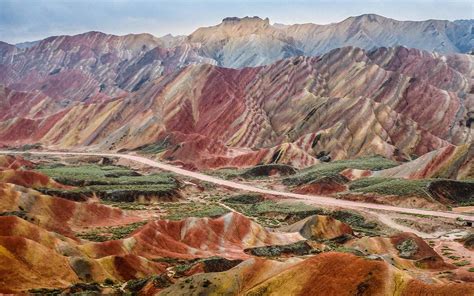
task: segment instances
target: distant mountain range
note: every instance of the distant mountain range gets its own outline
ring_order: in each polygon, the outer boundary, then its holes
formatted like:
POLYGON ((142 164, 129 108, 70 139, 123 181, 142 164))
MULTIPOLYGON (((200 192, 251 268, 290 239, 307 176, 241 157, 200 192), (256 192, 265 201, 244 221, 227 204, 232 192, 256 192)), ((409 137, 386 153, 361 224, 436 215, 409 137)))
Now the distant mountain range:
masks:
MULTIPOLYGON (((148 34, 144 34, 121 36, 112 36, 123 40, 126 45, 132 39, 149 49, 159 46, 169 48, 191 44, 198 55, 215 60, 217 65, 234 68, 249 67, 269 64, 284 58, 301 55, 312 56, 323 54, 335 48, 350 46, 366 49, 400 46, 420 49, 432 52, 447 53, 470 53, 474 48, 474 20, 458 20, 454 22, 443 20, 409 21, 400 21, 373 14, 367 14, 348 18, 341 22, 324 25, 320 25, 309 23, 305 24, 285 25, 279 24, 271 25, 268 18, 250 17, 239 18, 231 17, 223 19, 222 23, 211 27, 200 28, 188 36, 176 36, 168 35, 158 38, 148 34)), ((20 43, 15 45, 18 49, 24 49, 36 46, 42 41, 20 43)), ((45 39, 51 42, 66 36, 59 36, 45 39)), ((77 38, 81 39, 80 35, 66 37, 73 39, 77 38)), ((89 32, 84 35, 93 35, 97 32, 89 32)))
POLYGON ((270 25, 269 20, 256 17, 227 18, 217 26, 198 29, 189 36, 167 36, 160 38, 147 34, 134 34, 119 36, 93 32, 72 36, 58 36, 18 46, 0 42, 0 106, 0 144, 14 146, 37 142, 58 148, 145 149, 162 152, 162 157, 200 168, 275 162, 289 163, 301 167, 316 163, 325 155, 335 159, 374 154, 378 154, 397 159, 406 159, 448 146, 472 142, 474 134, 474 56, 469 54, 474 48, 474 20, 452 22, 432 20, 418 22, 398 21, 375 15, 363 15, 328 25, 270 25))
POLYGON ((382 47, 402 46, 444 53, 468 53, 474 48, 474 20, 452 22, 439 20, 417 21, 399 21, 372 14, 351 17, 341 22, 327 25, 305 24, 271 26, 268 19, 261 19, 257 17, 245 18, 227 18, 219 25, 212 27, 198 29, 188 37, 188 41, 202 44, 200 51, 202 55, 215 59, 219 65, 236 68, 269 64, 276 60, 298 55, 314 56, 323 54, 335 48, 351 46, 367 49, 382 47))

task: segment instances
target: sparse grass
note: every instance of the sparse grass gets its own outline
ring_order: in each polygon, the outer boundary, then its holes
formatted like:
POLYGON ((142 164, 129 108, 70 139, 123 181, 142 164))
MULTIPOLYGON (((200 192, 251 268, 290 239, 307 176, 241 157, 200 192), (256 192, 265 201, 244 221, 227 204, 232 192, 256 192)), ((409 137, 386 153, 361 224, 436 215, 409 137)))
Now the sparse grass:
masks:
POLYGON ((392 180, 392 178, 372 177, 368 178, 364 178, 360 179, 350 182, 349 186, 349 190, 355 190, 375 185, 392 180))
POLYGON ((107 205, 125 210, 138 210, 136 211, 144 210, 150 210, 157 209, 159 208, 155 206, 151 206, 148 204, 143 204, 135 202, 119 202, 103 200, 102 199, 101 203, 107 205))
POLYGON ((426 198, 430 198, 432 197, 428 194, 427 187, 430 181, 431 180, 419 180, 397 179, 372 178, 376 180, 354 182, 349 186, 357 188, 352 190, 352 192, 369 193, 375 193, 385 195, 410 196, 417 196, 426 198))
POLYGON ((245 172, 246 171, 245 169, 229 168, 223 168, 221 169, 214 170, 203 172, 205 173, 212 176, 227 180, 234 179, 241 176, 241 174, 245 172))
POLYGON ((229 212, 229 210, 215 203, 161 203, 157 205, 167 212, 162 216, 164 219, 175 220, 179 220, 184 219, 190 217, 196 217, 200 218, 207 217, 217 217, 225 214, 229 212))
POLYGON ((461 259, 461 257, 453 255, 450 255, 447 257, 453 260, 457 260, 461 259))
POLYGON ((167 139, 165 139, 156 143, 146 145, 141 147, 137 149, 137 151, 146 154, 157 154, 162 152, 169 148, 171 145, 167 139))
POLYGON ((240 194, 231 196, 227 198, 223 199, 223 202, 235 204, 254 204, 263 201, 263 198, 261 194, 251 193, 247 193, 249 194, 240 194))
POLYGON ((380 235, 377 224, 366 220, 363 216, 355 212, 342 210, 334 211, 329 211, 305 204, 301 202, 297 203, 287 202, 277 202, 268 200, 252 204, 236 203, 223 200, 225 204, 239 212, 251 217, 255 218, 257 222, 267 227, 277 227, 295 222, 311 215, 327 215, 350 225, 355 230, 371 236, 380 235))
POLYGON ((253 217, 259 223, 267 227, 278 227, 283 224, 287 224, 285 221, 289 216, 301 214, 302 218, 311 215, 322 212, 322 210, 306 204, 302 203, 277 202, 269 200, 252 204, 242 203, 226 202, 224 199, 224 203, 235 210, 242 213, 247 216, 253 217))
POLYGON ((129 202, 133 202, 138 200, 140 196, 147 197, 154 197, 169 198, 173 199, 177 194, 178 189, 176 184, 164 184, 142 185, 115 185, 98 185, 81 187, 69 190, 59 189, 37 189, 45 194, 57 196, 69 199, 78 200, 95 195, 99 197, 103 200, 129 202))
POLYGON ((231 206, 236 207, 247 215, 253 216, 257 216, 262 214, 276 212, 274 213, 291 214, 295 214, 293 213, 304 211, 304 212, 316 210, 317 208, 307 205, 301 202, 297 203, 278 202, 270 201, 265 201, 252 204, 234 204, 233 202, 231 206))
POLYGON ((460 267, 465 266, 470 264, 470 262, 466 260, 461 260, 463 261, 454 262, 453 264, 460 267))
POLYGON ((115 166, 84 165, 78 166, 58 166, 53 164, 53 165, 40 166, 37 170, 38 171, 49 176, 59 182, 63 184, 75 186, 102 185, 136 185, 159 184, 176 184, 177 182, 175 178, 173 178, 171 174, 164 173, 147 175, 141 175, 132 170, 123 167, 115 166))
POLYGON ((290 177, 283 179, 283 183, 286 185, 294 185, 296 186, 307 183, 313 180, 324 177, 335 175, 348 168, 367 170, 380 170, 390 168, 396 166, 397 162, 378 156, 374 156, 372 157, 368 157, 346 160, 342 160, 331 162, 318 164, 316 165, 302 170, 290 177))
POLYGON ((38 189, 46 194, 59 196, 65 198, 76 200, 80 200, 95 195, 103 199, 114 201, 126 201, 131 202, 142 196, 146 198, 151 197, 162 197, 171 198, 176 195, 179 187, 179 183, 172 175, 165 173, 146 175, 141 175, 130 169, 117 166, 105 165, 58 166, 58 164, 40 166, 37 170, 53 178, 57 181, 64 184, 79 187, 71 190, 55 189, 38 189))
POLYGON ((122 239, 130 235, 134 231, 139 228, 145 225, 148 221, 142 221, 120 226, 96 228, 90 231, 79 233, 76 236, 80 238, 92 241, 99 242, 122 239))

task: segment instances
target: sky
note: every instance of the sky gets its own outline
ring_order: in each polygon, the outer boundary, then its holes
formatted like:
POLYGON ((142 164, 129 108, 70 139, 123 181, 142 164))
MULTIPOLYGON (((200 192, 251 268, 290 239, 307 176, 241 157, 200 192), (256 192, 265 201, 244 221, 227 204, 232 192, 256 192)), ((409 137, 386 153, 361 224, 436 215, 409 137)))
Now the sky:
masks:
POLYGON ((474 19, 474 1, 457 0, 453 1, 423 0, 402 1, 384 0, 275 0, 171 0, 4 0, 0 0, 0 40, 13 44, 26 41, 33 41, 56 35, 69 35, 92 31, 101 31, 107 33, 121 35, 132 33, 150 33, 157 36, 162 36, 170 33, 174 35, 191 34, 197 27, 210 26, 220 23, 223 18, 233 16, 241 17, 252 16, 268 17, 271 23, 282 23, 286 24, 305 23, 325 24, 340 21, 348 17, 369 13, 374 13, 399 20, 415 20, 438 19, 454 20, 459 19, 474 19))

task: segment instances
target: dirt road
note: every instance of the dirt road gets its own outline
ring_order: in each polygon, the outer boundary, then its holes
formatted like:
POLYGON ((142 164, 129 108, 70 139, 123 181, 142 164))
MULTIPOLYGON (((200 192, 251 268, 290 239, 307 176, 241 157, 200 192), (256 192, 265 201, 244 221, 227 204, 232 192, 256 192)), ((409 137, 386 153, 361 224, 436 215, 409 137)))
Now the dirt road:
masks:
POLYGON ((368 203, 343 200, 329 197, 312 195, 306 195, 293 193, 260 188, 231 181, 221 179, 200 173, 190 171, 174 166, 155 161, 144 157, 134 155, 111 153, 54 152, 46 152, 30 151, 26 152, 10 151, 0 151, 0 154, 23 154, 27 153, 35 155, 68 156, 90 156, 113 157, 122 158, 154 167, 181 175, 227 187, 245 191, 285 197, 297 199, 307 204, 338 207, 356 209, 358 208, 376 210, 387 211, 410 214, 414 214, 441 217, 456 219, 461 219, 474 222, 474 216, 465 215, 458 213, 426 210, 400 207, 368 203))

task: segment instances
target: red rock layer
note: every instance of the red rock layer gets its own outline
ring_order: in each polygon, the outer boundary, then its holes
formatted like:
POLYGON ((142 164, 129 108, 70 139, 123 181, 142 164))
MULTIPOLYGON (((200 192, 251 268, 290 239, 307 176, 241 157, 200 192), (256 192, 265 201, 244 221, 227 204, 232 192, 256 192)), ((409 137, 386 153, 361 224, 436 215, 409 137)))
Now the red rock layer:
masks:
POLYGON ((0 217, 0 293, 13 293, 24 292, 36 288, 65 288, 75 283, 86 281, 103 282, 106 278, 121 282, 144 277, 165 272, 166 265, 147 260, 144 258, 133 255, 117 256, 110 256, 98 259, 91 259, 80 251, 77 242, 37 226, 17 217, 11 216, 7 217, 0 217))
POLYGON ((384 177, 391 177, 413 179, 438 178, 463 179, 468 178, 472 178, 474 174, 471 169, 474 167, 474 144, 466 144, 461 146, 449 146, 428 153, 413 161, 405 163, 399 166, 389 169, 373 172, 373 176, 384 177))
POLYGON ((79 229, 89 226, 106 226, 117 225, 141 221, 142 219, 124 212, 119 209, 106 206, 94 203, 81 203, 59 198, 43 195, 34 190, 12 184, 4 183, 0 183, 0 196, 2 196, 0 204, 0 212, 14 212, 23 211, 29 218, 32 221, 48 230, 57 232, 70 237, 74 237, 71 228, 79 229))
POLYGON ((405 272, 394 268, 382 260, 372 260, 345 253, 330 252, 318 255, 299 261, 280 262, 261 259, 251 259, 228 271, 211 274, 203 274, 195 275, 168 288, 161 291, 159 295, 175 295, 186 294, 192 291, 197 294, 214 294, 219 295, 231 291, 237 291, 242 294, 255 295, 276 295, 283 293, 290 295, 414 295, 418 294, 439 295, 474 295, 472 291, 474 287, 473 283, 435 284, 428 284, 412 278, 405 272))
POLYGON ((227 258, 246 258, 250 256, 244 253, 244 249, 268 245, 290 244, 304 239, 299 233, 282 233, 270 232, 258 224, 239 214, 233 212, 215 219, 205 218, 189 218, 180 221, 158 220, 149 223, 124 240, 99 243, 93 243, 80 247, 92 257, 98 258, 115 254, 135 254, 149 259, 162 257, 183 258, 202 258, 214 256, 221 256, 227 258))
POLYGON ((202 168, 232 166, 247 166, 262 163, 280 162, 302 167, 317 163, 317 155, 324 152, 337 159, 376 154, 397 159, 409 159, 413 155, 419 155, 454 144, 469 142, 473 136, 470 117, 474 107, 471 76, 474 62, 470 56, 443 56, 400 47, 369 52, 356 48, 348 47, 334 50, 320 57, 299 57, 280 61, 268 66, 236 70, 207 65, 195 65, 147 80, 132 94, 109 101, 100 100, 85 104, 73 104, 60 112, 32 119, 28 117, 14 118, 0 122, 0 142, 14 145, 38 141, 54 148, 76 148, 88 146, 98 149, 132 149, 149 144, 166 142, 166 150, 160 157, 180 162, 189 167, 202 168))

